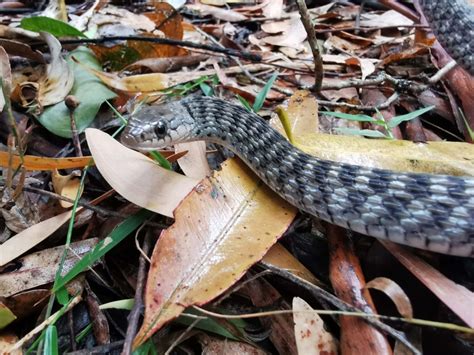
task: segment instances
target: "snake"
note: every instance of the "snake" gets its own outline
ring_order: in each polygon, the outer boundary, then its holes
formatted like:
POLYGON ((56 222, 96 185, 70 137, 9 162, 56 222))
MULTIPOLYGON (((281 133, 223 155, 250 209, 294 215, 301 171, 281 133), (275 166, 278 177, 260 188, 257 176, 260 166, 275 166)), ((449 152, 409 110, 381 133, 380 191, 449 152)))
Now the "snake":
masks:
MULTIPOLYGON (((179 143, 202 140, 224 146, 241 158, 255 173, 260 179, 285 200, 299 209, 322 220, 361 234, 417 248, 445 254, 474 258, 474 177, 400 172, 321 159, 299 150, 258 115, 241 106, 237 106, 219 98, 200 96, 189 96, 181 99, 154 106, 145 106, 131 116, 120 140, 125 146, 142 151, 155 150, 179 143)), ((459 55, 464 58, 460 63, 467 71, 472 71, 472 46, 468 45, 459 50, 449 51, 455 56, 459 55)), ((446 6, 447 1, 423 1, 424 10, 434 11, 442 2, 446 6)), ((452 7, 466 9, 459 1, 451 1, 452 7)), ((435 26, 440 16, 428 16, 435 26)), ((435 33, 442 34, 446 32, 441 28, 435 33)))

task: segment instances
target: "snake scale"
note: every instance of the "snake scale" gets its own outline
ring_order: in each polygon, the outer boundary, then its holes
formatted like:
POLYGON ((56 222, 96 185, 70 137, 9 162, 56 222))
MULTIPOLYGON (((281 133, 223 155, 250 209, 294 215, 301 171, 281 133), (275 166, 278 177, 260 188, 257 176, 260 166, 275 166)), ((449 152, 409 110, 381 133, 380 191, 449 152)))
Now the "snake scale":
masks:
MULTIPOLYGON (((295 147, 257 115, 242 108, 216 98, 202 97, 189 97, 163 105, 144 107, 131 118, 121 138, 123 145, 143 151, 165 147, 177 143, 200 140, 221 144, 234 152, 272 189, 291 204, 308 213, 326 221, 359 233, 419 248, 447 254, 474 257, 474 178, 413 173, 403 173, 324 160, 304 153, 295 147)), ((472 43, 459 50, 454 49, 449 52, 464 58, 460 63, 470 72, 472 68, 472 43)), ((447 1, 425 1, 423 8, 431 11, 442 3, 446 6, 447 1)), ((451 1, 452 6, 467 9, 458 1, 451 1)), ((435 25, 441 16, 427 16, 435 25)), ((444 36, 445 30, 439 27, 438 35, 444 36)))

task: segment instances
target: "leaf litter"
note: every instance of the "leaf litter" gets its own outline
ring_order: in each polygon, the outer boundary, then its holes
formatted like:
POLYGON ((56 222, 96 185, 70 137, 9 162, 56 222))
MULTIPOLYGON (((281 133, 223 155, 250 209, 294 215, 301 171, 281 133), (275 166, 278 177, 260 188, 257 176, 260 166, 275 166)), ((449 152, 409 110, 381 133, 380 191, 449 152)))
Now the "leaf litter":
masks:
MULTIPOLYGON (((0 323, 9 332, 0 337, 1 345, 15 349, 30 336, 19 331, 12 319, 26 317, 17 307, 24 292, 35 292, 45 298, 44 290, 50 288, 64 307, 70 297, 63 288, 76 277, 82 293, 99 302, 133 298, 136 289, 144 288, 144 320, 133 344, 149 350, 163 328, 178 330, 173 347, 193 344, 207 351, 268 351, 264 342, 267 337, 279 353, 322 353, 346 349, 357 329, 311 313, 309 306, 293 296, 303 297, 302 288, 313 285, 312 293, 304 299, 321 309, 329 306, 317 296, 317 287, 337 292, 336 280, 327 281, 327 259, 341 253, 330 240, 328 247, 324 225, 301 214, 274 195, 236 158, 220 165, 225 152, 199 142, 162 152, 176 172, 164 169, 147 157, 123 147, 109 135, 119 132, 135 106, 199 94, 216 95, 260 113, 265 119, 278 110, 286 128, 273 119, 272 124, 284 134, 291 132, 292 142, 306 152, 325 159, 384 169, 472 176, 473 147, 468 127, 472 122, 472 79, 457 67, 440 81, 425 81, 449 60, 427 31, 416 26, 414 9, 406 8, 402 15, 397 10, 327 2, 319 6, 309 2, 309 15, 317 35, 325 77, 319 95, 307 91, 314 84, 313 59, 297 6, 292 1, 181 1, 177 9, 165 2, 132 8, 101 3, 68 7, 68 13, 52 5, 43 13, 13 15, 2 28, 1 45, 3 89, 0 164, 2 171, 0 277, 6 280, 0 323), (193 304, 226 314, 254 313, 261 308, 294 310, 294 322, 288 317, 261 318, 256 333, 244 328, 246 344, 201 333, 187 333, 174 319, 193 304), (64 240, 74 241, 67 249, 83 244, 89 246, 76 266, 69 263, 62 276, 55 271, 67 256, 64 240), (137 244, 149 243, 154 250, 147 278, 139 265, 140 250, 128 235, 136 230, 137 244), (38 255, 55 260, 23 272, 21 289, 14 286, 23 264, 38 255), (281 271, 286 280, 257 276, 261 267, 281 271), (253 275, 261 280, 257 293, 246 290, 253 275), (36 15, 68 19, 72 28, 36 15), (405 114, 434 105, 416 118, 405 114), (406 92, 397 92, 402 79, 411 84, 406 92), (90 284, 80 274, 96 277, 102 284, 90 284), (77 108, 64 104, 68 94, 76 99, 77 108), (74 200, 80 200, 82 210, 70 221, 75 212, 74 200), (130 266, 125 283, 119 264, 130 266), (389 139, 372 139, 344 136, 340 133, 389 139), (74 178, 76 168, 84 168, 81 180, 74 178), (41 36, 16 27, 20 22, 41 36), (111 39, 92 43, 93 36, 111 39), (253 55, 260 55, 261 61, 248 60, 253 55), (384 119, 373 109, 377 104, 384 119), (38 278, 38 267, 46 278, 38 278), (295 280, 306 279, 305 287, 295 280), (211 172, 217 165, 222 171, 211 172)), ((345 257, 356 266, 355 252, 365 264, 362 272, 371 280, 365 287, 384 291, 407 320, 421 318, 436 321, 430 325, 449 328, 450 322, 473 327, 471 281, 462 273, 472 261, 383 244, 390 254, 372 239, 356 235, 354 249, 345 257)), ((444 329, 442 339, 428 328, 410 343, 391 327, 383 330, 414 353, 421 339, 433 349, 449 352, 454 346, 469 348, 460 336, 444 329)), ((94 343, 110 342, 109 326, 102 326, 94 343)), ((392 308, 376 297, 377 312, 389 315, 392 308)), ((43 335, 54 344, 58 335, 49 326, 43 335)), ((346 306, 333 295, 330 304, 342 310, 346 306)), ((344 277, 345 287, 352 288, 360 281, 344 277)), ((133 332, 122 348, 126 354, 131 349, 133 332)), ((93 342, 94 335, 84 327, 83 338, 93 342)), ((128 324, 126 311, 118 315, 119 323, 128 324)), ((57 326, 59 332, 68 332, 60 320, 57 326)), ((130 324, 138 325, 138 317, 130 317, 130 324)), ((90 317, 102 317, 91 308, 90 317)), ((389 343, 381 339, 380 352, 389 343)), ((410 335, 409 327, 398 328, 410 335)), ((360 347, 370 338, 358 340, 360 347)), ((209 329, 192 322, 197 329, 209 329)))

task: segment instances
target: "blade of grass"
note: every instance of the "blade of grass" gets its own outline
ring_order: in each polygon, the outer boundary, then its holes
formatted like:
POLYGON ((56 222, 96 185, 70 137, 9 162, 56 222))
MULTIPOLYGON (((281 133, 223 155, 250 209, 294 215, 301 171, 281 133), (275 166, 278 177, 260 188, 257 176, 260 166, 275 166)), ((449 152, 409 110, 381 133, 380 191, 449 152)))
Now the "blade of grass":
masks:
POLYGON ((80 273, 86 269, 117 245, 139 226, 148 218, 151 216, 152 212, 145 210, 140 210, 140 211, 126 219, 115 228, 105 239, 98 243, 92 251, 87 254, 77 263, 74 266, 67 274, 57 280, 53 287, 52 292, 55 292, 64 286, 80 273))
POLYGON ((340 112, 320 111, 320 113, 326 115, 348 120, 352 121, 365 122, 374 122, 378 121, 374 118, 370 116, 362 114, 355 115, 351 114, 348 114, 340 112))
POLYGON ((150 154, 151 157, 162 167, 168 170, 172 170, 172 167, 170 163, 162 154, 157 151, 151 151, 150 154))
POLYGON ((260 92, 256 97, 252 108, 255 113, 257 113, 263 106, 266 97, 278 75, 277 73, 274 73, 270 79, 260 92))
POLYGON ((383 133, 379 131, 374 130, 362 129, 358 129, 348 128, 342 127, 344 128, 336 128, 335 130, 336 132, 348 135, 352 135, 369 137, 374 138, 390 138, 387 136, 383 133))
POLYGON ((45 343, 44 347, 43 352, 44 355, 58 355, 58 338, 57 329, 55 325, 50 325, 46 328, 45 337, 45 343))
POLYGON ((411 120, 429 111, 435 107, 433 106, 429 106, 406 114, 393 117, 387 124, 389 128, 393 128, 397 126, 402 122, 411 120))

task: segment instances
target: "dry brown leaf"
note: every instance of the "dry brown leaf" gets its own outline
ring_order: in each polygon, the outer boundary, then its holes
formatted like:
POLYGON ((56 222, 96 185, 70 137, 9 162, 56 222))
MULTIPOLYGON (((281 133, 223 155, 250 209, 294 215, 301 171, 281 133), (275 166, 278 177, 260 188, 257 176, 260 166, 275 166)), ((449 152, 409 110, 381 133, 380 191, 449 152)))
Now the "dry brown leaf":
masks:
MULTIPOLYGON (((80 171, 74 171, 70 174, 66 175, 61 175, 58 170, 54 170, 52 174, 52 181, 54 189, 56 193, 62 196, 73 200, 77 198, 78 192, 81 187, 80 171)), ((66 208, 72 207, 74 205, 68 201, 59 200, 61 207, 66 208)), ((82 191, 81 191, 79 195, 82 195, 82 191)))
POLYGON ((205 333, 200 333, 197 338, 202 347, 202 354, 211 355, 228 354, 251 355, 265 355, 269 353, 259 348, 248 343, 242 342, 232 341, 228 339, 213 337, 205 333))
POLYGON ((448 307, 466 323, 469 327, 474 328, 474 293, 463 286, 456 283, 449 279, 423 260, 412 253, 408 250, 401 246, 387 241, 379 240, 395 257, 401 263, 448 307))
MULTIPOLYGON (((22 291, 37 287, 54 281, 59 264, 65 247, 60 245, 59 247, 47 249, 28 255, 17 260, 18 264, 22 266, 14 271, 0 274, 0 297, 7 297, 22 291)), ((63 274, 67 273, 80 260, 82 256, 91 251, 98 242, 98 238, 93 238, 70 244, 63 266, 63 274)))
POLYGON ((381 14, 373 13, 366 13, 361 16, 360 26, 365 27, 370 27, 377 28, 389 26, 412 26, 414 22, 398 12, 394 10, 390 10, 381 14))
MULTIPOLYGON (((309 91, 299 90, 294 93, 290 98, 286 111, 290 122, 290 127, 294 137, 305 134, 309 132, 316 132, 319 130, 318 109, 318 104, 316 99, 309 91)), ((271 125, 284 135, 285 135, 282 124, 276 117, 271 120, 271 125)))
POLYGON ((410 300, 406 294, 400 286, 392 280, 384 277, 378 277, 369 281, 371 282, 366 283, 365 288, 374 289, 378 290, 382 292, 390 298, 395 305, 400 315, 405 318, 409 319, 413 317, 413 311, 412 306, 410 300))
MULTIPOLYGON (((0 245, 0 266, 2 266, 13 260, 27 251, 31 249, 44 240, 57 230, 66 222, 70 219, 72 211, 68 211, 61 214, 45 220, 30 227, 17 234, 0 245)), ((76 209, 80 210, 81 208, 76 209)))
POLYGON ((139 206, 169 217, 173 217, 173 211, 184 198, 194 187, 200 181, 162 168, 152 160, 141 154, 125 147, 107 134, 97 129, 89 129, 85 131, 88 144, 97 167, 104 178, 120 195, 139 206))
POLYGON ((282 17, 283 13, 283 0, 267 0, 266 3, 266 7, 265 5, 262 9, 262 13, 263 17, 270 18, 278 18, 282 17))
POLYGON ((256 178, 253 174, 241 161, 232 159, 224 164, 221 170, 212 177, 204 180, 180 205, 175 212, 175 224, 162 233, 153 253, 151 266, 148 276, 145 298, 145 316, 143 324, 134 342, 135 347, 141 344, 166 323, 177 316, 187 307, 206 303, 221 294, 239 279, 248 269, 261 258, 283 233, 294 217, 296 210, 280 198, 256 178))
POLYGON ((235 22, 247 20, 247 17, 235 11, 227 9, 224 9, 216 7, 198 3, 193 5, 186 5, 187 8, 200 14, 200 16, 211 16, 218 19, 231 22, 235 22))
POLYGON ((299 16, 294 16, 289 20, 284 22, 288 24, 282 28, 282 35, 270 36, 266 37, 262 39, 263 42, 274 45, 278 46, 294 48, 298 49, 301 48, 303 42, 306 38, 307 34, 301 21, 299 16))
POLYGON ((23 353, 22 349, 17 349, 13 351, 10 351, 10 348, 19 340, 17 336, 11 333, 3 332, 1 333, 0 334, 0 354, 11 355, 22 355, 23 353))
POLYGON ((185 174, 187 176, 200 180, 211 174, 211 170, 208 163, 206 153, 206 143, 203 141, 196 141, 198 142, 193 142, 177 144, 174 147, 176 153, 187 152, 184 156, 178 159, 178 163, 181 169, 185 174))
POLYGON ((72 88, 74 81, 74 77, 73 72, 61 54, 61 44, 55 37, 48 33, 42 33, 41 35, 48 45, 51 53, 51 61, 46 67, 45 75, 42 76, 38 82, 39 86, 38 97, 38 103, 43 106, 53 105, 54 104, 63 101, 72 88))
POLYGON ((271 247, 271 248, 265 255, 261 262, 264 265, 269 265, 274 266, 280 269, 286 270, 300 278, 305 280, 315 285, 322 286, 322 284, 311 272, 282 245, 279 243, 277 243, 271 247))
POLYGON ((338 354, 338 342, 331 333, 327 332, 324 326, 324 322, 317 313, 311 313, 313 310, 304 300, 296 296, 293 300, 293 317, 295 324, 295 336, 298 352, 298 354, 311 355, 333 355, 338 354))
MULTIPOLYGON (((62 169, 81 168, 86 166, 92 162, 92 157, 88 156, 84 157, 57 158, 41 157, 27 155, 23 156, 23 163, 19 155, 14 155, 11 159, 12 164, 11 168, 16 169, 21 165, 24 169, 33 171, 38 170, 49 170, 62 169)), ((9 167, 10 156, 8 152, 0 151, 0 167, 9 167)))

